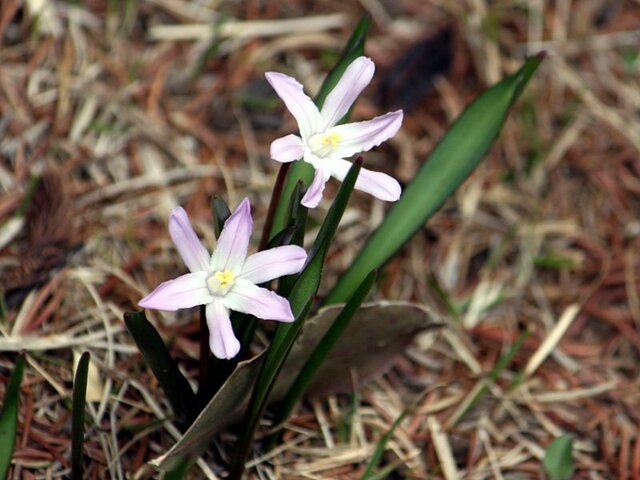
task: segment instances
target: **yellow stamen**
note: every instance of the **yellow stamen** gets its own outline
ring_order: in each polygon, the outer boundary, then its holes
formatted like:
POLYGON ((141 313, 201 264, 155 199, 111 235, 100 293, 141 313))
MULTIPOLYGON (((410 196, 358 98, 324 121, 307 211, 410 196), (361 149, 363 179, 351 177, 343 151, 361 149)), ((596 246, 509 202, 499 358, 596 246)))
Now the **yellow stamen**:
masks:
POLYGON ((220 286, 220 288, 225 289, 229 288, 233 283, 235 278, 235 274, 229 270, 225 270, 223 271, 217 271, 214 275, 220 286))
POLYGON ((343 137, 335 132, 331 132, 324 136, 321 141, 323 145, 330 145, 332 149, 335 149, 340 141, 341 141, 343 137))

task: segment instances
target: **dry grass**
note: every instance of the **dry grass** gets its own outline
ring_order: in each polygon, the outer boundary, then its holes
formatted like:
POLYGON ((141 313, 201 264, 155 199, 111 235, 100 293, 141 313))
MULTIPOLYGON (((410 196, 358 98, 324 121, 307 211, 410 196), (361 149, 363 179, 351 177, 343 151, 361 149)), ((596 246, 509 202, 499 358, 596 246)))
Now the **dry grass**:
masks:
MULTIPOLYGON (((208 201, 216 193, 235 205, 245 194, 251 198, 259 232, 277 167, 268 158, 269 142, 293 126, 262 80, 265 70, 289 71, 315 89, 362 12, 371 14, 374 27, 366 50, 378 65, 377 86, 368 89, 353 114, 362 119, 387 111, 385 103, 410 105, 401 133, 386 147, 367 155, 366 162, 407 182, 450 122, 481 89, 517 68, 526 53, 546 49, 550 55, 522 98, 487 160, 390 265, 378 296, 432 302, 434 281, 447 293, 450 327, 434 341, 420 337, 390 373, 352 395, 338 395, 305 403, 291 419, 284 444, 271 455, 252 459, 251 478, 359 478, 376 443, 405 408, 414 408, 388 444, 384 462, 398 466, 390 478, 543 478, 541 459, 548 444, 561 433, 575 436, 576 478, 640 478, 640 384, 637 365, 640 352, 640 121, 639 4, 631 1, 577 0, 510 2, 419 0, 240 2, 168 0, 112 2, 89 1, 80 9, 62 1, 4 0, 0 10, 0 260, 6 303, 0 327, 0 398, 17 350, 26 348, 29 367, 22 387, 20 429, 13 471, 15 478, 56 478, 68 476, 70 420, 68 406, 74 353, 91 350, 95 371, 90 386, 87 478, 152 478, 155 474, 146 462, 168 449, 178 432, 166 418, 169 410, 122 324, 122 314, 154 286, 183 269, 166 233, 167 211, 178 203, 185 206, 209 245, 213 240, 208 201), (493 366, 526 327, 532 334, 495 383, 486 378, 493 366), (440 56, 451 61, 428 91, 428 61, 440 56), (407 76, 397 75, 397 61, 409 50, 417 67, 407 76), (483 386, 488 392, 467 414, 464 407, 483 386), (451 38, 415 46, 446 31, 451 38), (32 178, 42 175, 45 180, 34 190, 32 178)), ((328 282, 348 263, 387 206, 356 194, 331 258, 328 282)), ((195 373, 198 325, 194 312, 151 316, 186 370, 195 373)), ((226 434, 216 441, 215 453, 200 461, 193 478, 214 478, 234 444, 226 434)))

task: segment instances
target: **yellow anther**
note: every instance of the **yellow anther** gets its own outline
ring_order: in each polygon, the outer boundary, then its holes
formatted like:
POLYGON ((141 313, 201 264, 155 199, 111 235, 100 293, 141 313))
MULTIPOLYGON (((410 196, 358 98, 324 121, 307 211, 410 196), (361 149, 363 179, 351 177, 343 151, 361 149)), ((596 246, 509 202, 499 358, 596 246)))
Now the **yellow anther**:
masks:
POLYGON ((219 284, 220 288, 225 289, 229 288, 233 283, 235 278, 235 274, 229 270, 225 270, 223 271, 217 271, 214 275, 219 284))
POLYGON ((326 135, 322 138, 322 144, 325 145, 330 145, 332 149, 335 149, 340 141, 341 141, 343 137, 335 132, 331 132, 326 135))

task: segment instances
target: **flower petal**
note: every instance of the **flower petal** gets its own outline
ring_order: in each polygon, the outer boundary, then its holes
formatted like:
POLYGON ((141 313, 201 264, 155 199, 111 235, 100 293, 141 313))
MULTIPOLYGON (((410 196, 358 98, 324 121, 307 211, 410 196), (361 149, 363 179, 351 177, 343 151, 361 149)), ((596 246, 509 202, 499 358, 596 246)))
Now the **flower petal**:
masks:
POLYGON ((144 308, 172 311, 210 303, 213 299, 206 285, 206 272, 196 272, 183 275, 175 279, 163 282, 153 291, 137 303, 144 308))
POLYGON ((235 273, 239 273, 246 258, 250 238, 252 230, 253 223, 250 210, 250 205, 249 201, 246 197, 226 221, 221 232, 216 248, 211 258, 210 269, 213 271, 220 271, 229 270, 235 273))
POLYGON ((212 353, 217 357, 223 359, 230 359, 236 356, 240 349, 240 344, 234 334, 228 311, 223 304, 222 299, 216 298, 214 302, 210 303, 206 307, 205 313, 210 335, 209 342, 212 353))
POLYGON ((395 135, 401 125, 403 117, 402 109, 376 117, 372 120, 341 125, 331 128, 330 132, 338 135, 341 139, 332 155, 333 158, 348 158, 358 153, 367 151, 385 141, 395 135))
POLYGON ((330 175, 327 175, 321 168, 316 168, 314 178, 307 190, 301 201, 301 204, 308 208, 316 208, 322 199, 322 195, 326 182, 330 175))
POLYGON ((223 298, 224 305, 229 309, 253 315, 259 318, 289 322, 293 321, 294 319, 288 300, 267 289, 258 287, 248 280, 241 278, 237 278, 232 288, 223 298))
POLYGON ((265 77, 285 104, 287 108, 297 121, 300 132, 303 139, 318 131, 322 125, 322 118, 315 104, 303 91, 303 87, 298 81, 291 77, 281 73, 275 72, 266 72, 265 77))
MULTIPOLYGON (((397 180, 385 173, 377 172, 362 168, 360 171, 356 181, 355 188, 370 194, 379 199, 387 201, 394 201, 398 200, 401 194, 401 187, 397 180)), ((345 160, 334 160, 331 162, 332 168, 332 175, 339 180, 342 181, 345 177, 352 164, 345 160)))
POLYGON ((372 60, 363 56, 357 58, 349 65, 336 85, 326 98, 322 108, 321 113, 324 123, 324 129, 334 126, 346 114, 357 97, 362 91, 371 81, 375 70, 375 66, 372 60))
POLYGON ((171 212, 168 223, 169 233, 183 260, 190 272, 204 271, 208 270, 210 258, 209 254, 198 238, 190 222, 186 211, 181 207, 176 207, 171 212))
POLYGON ((291 134, 277 139, 271 143, 270 152, 272 159, 282 163, 286 163, 301 159, 304 153, 304 149, 301 138, 293 134, 291 134))
POLYGON ((259 284, 286 275, 297 273, 301 271, 307 258, 307 254, 304 249, 298 246, 290 245, 274 248, 256 253, 248 257, 245 262, 241 273, 238 278, 243 278, 255 284, 259 284))

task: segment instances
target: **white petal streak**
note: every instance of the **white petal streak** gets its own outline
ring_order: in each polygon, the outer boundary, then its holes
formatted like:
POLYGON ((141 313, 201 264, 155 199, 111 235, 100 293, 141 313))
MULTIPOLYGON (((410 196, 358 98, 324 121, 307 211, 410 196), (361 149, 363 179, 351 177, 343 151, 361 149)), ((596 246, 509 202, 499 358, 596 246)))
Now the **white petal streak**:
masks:
POLYGON ((357 57, 347 68, 337 84, 329 94, 324 103, 321 112, 325 129, 335 125, 348 111, 358 96, 371 81, 375 70, 375 66, 372 60, 366 57, 357 57))
POLYGON ((367 151, 385 141, 395 135, 401 126, 403 115, 402 109, 375 118, 371 120, 341 125, 332 128, 331 131, 342 137, 332 156, 335 158, 347 158, 359 153, 367 151))
POLYGON ((212 297, 206 285, 206 272, 197 272, 183 275, 175 279, 163 282, 151 293, 138 302, 139 307, 170 311, 206 304, 212 301, 212 297))
POLYGON ((240 349, 240 344, 234 334, 231 323, 228 310, 224 306, 222 300, 216 297, 215 301, 207 305, 205 314, 210 334, 209 338, 209 342, 212 353, 217 357, 223 359, 230 359, 236 356, 240 349))
POLYGON ((304 149, 301 138, 293 134, 291 134, 277 139, 271 143, 270 152, 271 158, 279 162, 286 163, 301 159, 304 153, 304 149))
POLYGON ((229 309, 253 315, 259 318, 279 321, 290 322, 294 320, 288 300, 267 289, 258 287, 246 279, 237 278, 231 290, 223 297, 224 305, 229 309))
POLYGON ((170 214, 168 225, 170 235, 184 262, 190 272, 205 271, 209 268, 210 255, 197 236, 190 222, 186 211, 181 207, 175 207, 170 214))
POLYGON ((243 278, 255 284, 259 284, 286 275, 297 273, 302 269, 307 258, 307 254, 304 249, 298 246, 290 245, 288 246, 282 246, 259 252, 247 258, 239 278, 243 278))
POLYGON ((304 93, 302 85, 295 79, 287 75, 276 72, 266 72, 265 77, 285 104, 287 108, 297 121, 302 137, 306 138, 318 130, 321 126, 322 118, 314 102, 304 93))
MULTIPOLYGON (((355 189, 366 192, 379 199, 386 201, 394 201, 398 200, 401 194, 401 187, 398 181, 385 173, 377 172, 362 168, 359 173, 355 186, 355 189)), ((332 173, 334 177, 341 181, 344 179, 352 164, 345 160, 334 160, 332 163, 333 169, 332 173)))
POLYGON ((301 201, 302 205, 308 208, 316 208, 322 199, 322 195, 326 182, 330 175, 328 175, 321 169, 316 167, 313 181, 307 190, 301 201))
POLYGON ((245 198, 233 213, 226 221, 224 225, 215 250, 211 258, 211 271, 219 271, 230 270, 235 273, 239 273, 246 258, 253 224, 250 209, 249 199, 245 198))

